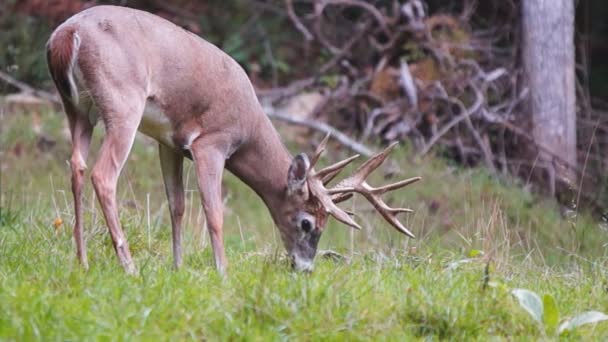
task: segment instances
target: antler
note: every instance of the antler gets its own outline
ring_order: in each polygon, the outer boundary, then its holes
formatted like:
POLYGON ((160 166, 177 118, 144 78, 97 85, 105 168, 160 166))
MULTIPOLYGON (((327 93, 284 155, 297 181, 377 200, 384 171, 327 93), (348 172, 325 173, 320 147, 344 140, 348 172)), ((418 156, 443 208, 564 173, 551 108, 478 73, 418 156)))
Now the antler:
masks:
POLYGON ((326 147, 330 135, 327 135, 315 152, 311 160, 311 168, 309 174, 309 188, 330 214, 340 221, 352 227, 360 229, 359 225, 343 210, 339 208, 336 204, 346 200, 356 192, 364 196, 391 225, 400 232, 410 237, 415 237, 397 218, 397 214, 405 212, 413 212, 409 208, 391 208, 382 200, 381 195, 394 190, 404 187, 420 180, 422 177, 415 177, 376 188, 371 186, 366 182, 366 178, 384 162, 397 143, 392 144, 383 151, 373 156, 363 164, 349 177, 341 181, 333 187, 329 189, 325 187, 332 179, 359 155, 351 157, 316 172, 312 168, 326 147))
POLYGON ((328 191, 332 198, 332 203, 339 203, 351 196, 354 191, 364 196, 389 223, 400 232, 413 238, 414 236, 397 218, 397 214, 405 212, 412 212, 412 209, 402 208, 391 208, 382 200, 381 195, 386 193, 406 186, 421 180, 421 177, 415 177, 379 187, 376 188, 371 186, 366 182, 366 178, 385 161, 389 154, 397 143, 395 142, 387 147, 385 150, 372 157, 363 164, 349 177, 340 182, 328 191))
POLYGON ((362 228, 343 210, 334 203, 325 185, 344 169, 349 163, 360 156, 356 155, 334 164, 330 166, 326 167, 319 171, 315 171, 313 168, 318 161, 325 149, 330 136, 328 133, 323 140, 318 146, 314 154, 310 159, 310 165, 308 175, 308 184, 311 192, 319 201, 325 210, 339 221, 347 225, 360 230, 362 228))

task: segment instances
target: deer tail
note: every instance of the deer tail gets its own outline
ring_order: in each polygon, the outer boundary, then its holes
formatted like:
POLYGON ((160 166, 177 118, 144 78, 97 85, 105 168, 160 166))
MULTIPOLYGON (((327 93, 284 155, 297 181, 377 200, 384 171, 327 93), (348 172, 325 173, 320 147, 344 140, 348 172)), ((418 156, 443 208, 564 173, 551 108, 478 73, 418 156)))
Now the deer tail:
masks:
POLYGON ((47 43, 46 47, 47 57, 47 62, 50 74, 60 94, 64 100, 69 100, 74 104, 78 104, 78 91, 74 76, 74 69, 76 65, 80 43, 80 38, 72 26, 58 28, 53 34, 47 43))

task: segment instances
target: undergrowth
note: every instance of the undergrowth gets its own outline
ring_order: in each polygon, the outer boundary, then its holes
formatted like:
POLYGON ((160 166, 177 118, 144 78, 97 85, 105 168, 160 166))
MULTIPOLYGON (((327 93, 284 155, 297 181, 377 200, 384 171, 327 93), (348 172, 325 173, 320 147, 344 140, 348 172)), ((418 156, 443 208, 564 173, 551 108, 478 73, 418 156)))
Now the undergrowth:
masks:
MULTIPOLYGON (((561 215, 558 205, 526 191, 525 186, 507 178, 498 180, 481 169, 457 169, 436 158, 417 160, 402 147, 392 157, 404 178, 419 175, 425 179, 392 197, 391 204, 408 206, 416 211, 403 220, 418 237, 410 241, 391 229, 362 199, 346 205, 358 213, 357 219, 366 229, 357 233, 331 221, 321 241, 320 249, 337 251, 343 258, 318 257, 313 274, 293 274, 284 258, 281 243, 266 208, 253 192, 228 173, 224 178, 226 248, 230 265, 228 277, 222 278, 215 272, 191 164, 186 165, 187 202, 184 232, 185 265, 178 271, 171 269, 170 226, 155 145, 145 138, 138 138, 119 184, 120 215, 140 274, 135 277, 126 276, 119 267, 90 183, 85 190, 85 227, 90 269, 86 272, 77 265, 71 233, 73 213, 69 179, 69 143, 63 130, 63 114, 45 111, 38 116, 30 113, 3 114, 0 120, 1 171, 0 232, 0 340, 172 339, 332 339, 374 340, 381 336, 390 340, 425 338, 464 340, 485 340, 494 337, 522 340, 554 337, 527 313, 512 294, 513 289, 525 289, 553 296, 564 321, 574 314, 590 310, 608 312, 606 227, 583 213, 561 215), (39 121, 40 132, 34 134, 31 123, 39 121), (56 142, 41 144, 40 137, 56 142)), ((561 335, 564 339, 608 339, 608 322, 583 326, 561 335)), ((88 163, 92 165, 101 136, 99 127, 88 163)), ((381 171, 371 182, 383 182, 381 171)))

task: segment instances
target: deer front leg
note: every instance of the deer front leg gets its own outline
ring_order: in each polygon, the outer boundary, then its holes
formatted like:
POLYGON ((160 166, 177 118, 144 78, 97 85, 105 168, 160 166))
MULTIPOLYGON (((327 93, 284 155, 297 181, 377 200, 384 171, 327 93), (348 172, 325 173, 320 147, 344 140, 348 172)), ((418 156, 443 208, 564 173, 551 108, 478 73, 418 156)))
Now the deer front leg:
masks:
POLYGON ((92 181, 105 218, 106 223, 109 229, 115 250, 119 259, 120 263, 127 273, 132 274, 136 274, 136 269, 132 260, 127 241, 120 224, 116 198, 116 191, 119 174, 123 167, 129 153, 134 140, 138 123, 134 120, 127 122, 116 120, 116 125, 106 125, 106 133, 98 157, 91 174, 92 181))
POLYGON ((181 230, 182 220, 184 212, 185 206, 183 182, 183 155, 168 147, 159 143, 159 154, 161 167, 166 193, 168 200, 172 226, 173 251, 174 261, 174 266, 176 269, 180 267, 182 263, 181 230))
POLYGON ((221 185, 222 177, 225 161, 225 156, 213 141, 209 139, 198 139, 192 146, 191 150, 197 174, 198 183, 202 201, 203 208, 205 213, 216 266, 219 273, 224 274, 227 265, 224 248, 223 237, 223 204, 221 192, 221 185))

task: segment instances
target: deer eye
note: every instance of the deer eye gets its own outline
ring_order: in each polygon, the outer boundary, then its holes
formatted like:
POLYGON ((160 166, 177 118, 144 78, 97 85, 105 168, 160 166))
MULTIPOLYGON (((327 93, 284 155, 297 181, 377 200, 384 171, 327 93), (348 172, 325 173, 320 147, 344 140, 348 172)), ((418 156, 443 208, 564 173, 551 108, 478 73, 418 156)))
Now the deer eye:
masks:
POLYGON ((296 218, 297 226, 297 227, 303 231, 305 233, 309 233, 314 230, 315 226, 315 217, 305 212, 299 212, 296 218))
POLYGON ((301 228, 304 232, 309 233, 312 229, 312 222, 309 220, 305 218, 301 220, 300 225, 301 228))

